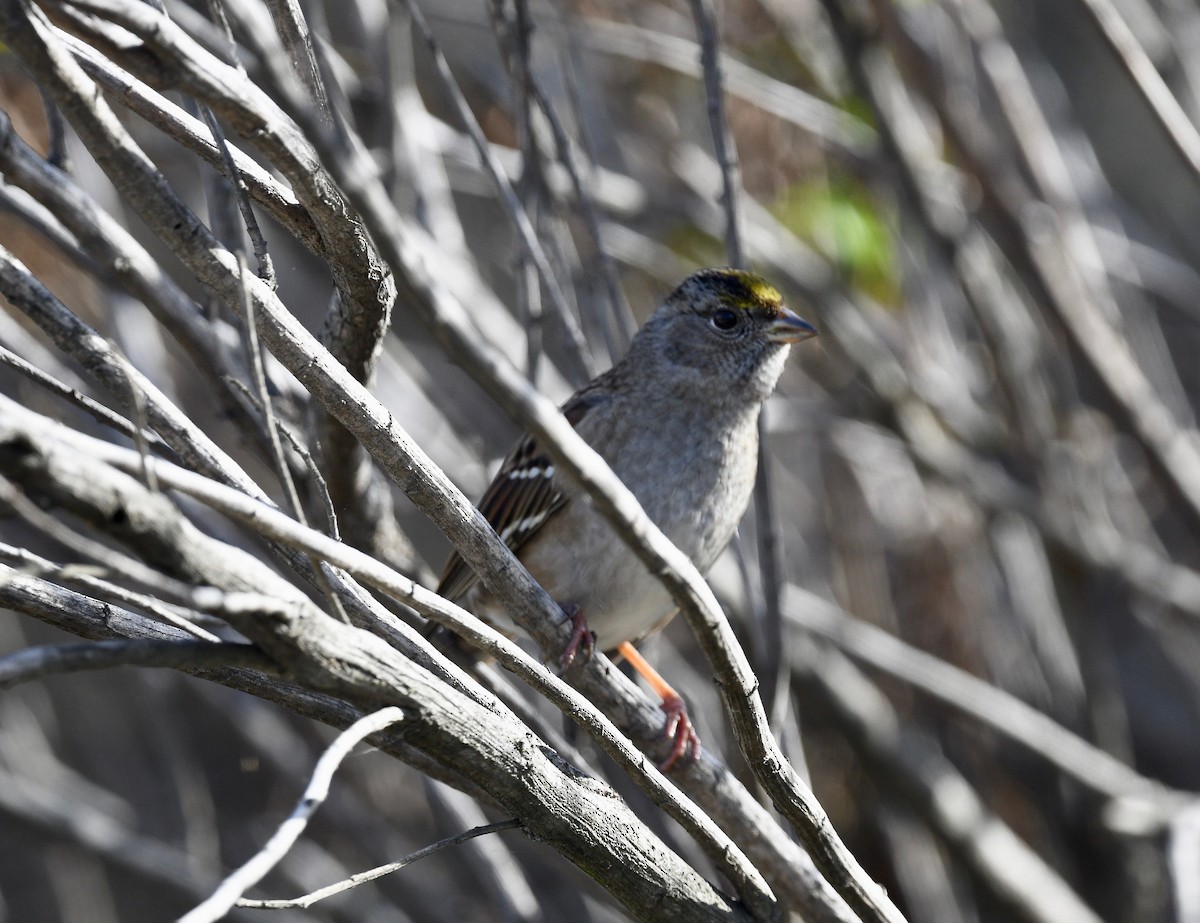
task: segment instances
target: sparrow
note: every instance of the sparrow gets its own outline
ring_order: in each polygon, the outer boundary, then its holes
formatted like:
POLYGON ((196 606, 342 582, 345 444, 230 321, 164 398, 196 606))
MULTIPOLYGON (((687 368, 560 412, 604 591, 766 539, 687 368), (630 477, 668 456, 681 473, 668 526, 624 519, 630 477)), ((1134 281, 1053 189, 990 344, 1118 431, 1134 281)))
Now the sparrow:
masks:
MULTIPOLYGON (((817 335, 815 329, 786 306, 780 292, 760 276, 737 268, 714 268, 693 273, 668 294, 635 335, 624 358, 576 392, 560 409, 579 435, 604 458, 658 527, 705 574, 730 542, 750 500, 757 471, 758 415, 779 380, 791 345, 817 335)), ((574 622, 573 636, 559 663, 567 668, 579 651, 595 648, 624 657, 660 697, 667 720, 664 732, 674 743, 662 770, 670 770, 689 750, 694 761, 701 747, 681 697, 638 652, 633 645, 665 625, 678 610, 668 591, 617 535, 580 486, 558 469, 535 437, 526 434, 505 459, 478 506, 503 541, 574 622)), ((496 625, 510 620, 463 559, 455 551, 448 559, 437 592, 496 625)))

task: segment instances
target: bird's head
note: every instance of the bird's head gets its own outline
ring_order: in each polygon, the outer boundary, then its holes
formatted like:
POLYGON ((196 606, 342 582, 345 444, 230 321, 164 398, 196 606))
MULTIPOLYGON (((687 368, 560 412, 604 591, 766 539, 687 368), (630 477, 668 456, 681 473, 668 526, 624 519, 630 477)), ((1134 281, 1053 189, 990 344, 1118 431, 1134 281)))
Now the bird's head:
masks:
POLYGON ((652 350, 658 357, 664 375, 670 376, 671 384, 687 387, 724 388, 733 400, 766 400, 777 382, 791 344, 813 337, 818 332, 786 306, 779 291, 759 275, 738 269, 722 268, 701 270, 686 278, 651 316, 635 339, 634 350, 652 350))

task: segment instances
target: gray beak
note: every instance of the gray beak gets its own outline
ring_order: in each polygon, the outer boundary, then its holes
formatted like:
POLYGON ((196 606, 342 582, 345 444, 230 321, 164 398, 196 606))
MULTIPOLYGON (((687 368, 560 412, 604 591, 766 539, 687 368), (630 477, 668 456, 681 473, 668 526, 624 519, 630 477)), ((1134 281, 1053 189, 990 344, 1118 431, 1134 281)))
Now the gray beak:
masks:
POLYGON ((817 330, 810 324, 802 319, 788 308, 782 306, 778 311, 777 315, 766 329, 766 337, 773 342, 780 343, 797 343, 818 335, 817 330))

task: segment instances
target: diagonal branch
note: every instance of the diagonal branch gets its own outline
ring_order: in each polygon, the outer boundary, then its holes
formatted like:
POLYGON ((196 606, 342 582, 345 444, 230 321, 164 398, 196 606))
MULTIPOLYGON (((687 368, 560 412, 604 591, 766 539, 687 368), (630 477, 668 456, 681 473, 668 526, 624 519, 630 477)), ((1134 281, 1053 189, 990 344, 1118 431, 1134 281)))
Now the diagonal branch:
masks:
POLYGON ((106 669, 119 666, 172 667, 188 666, 198 669, 239 668, 270 672, 273 665, 258 649, 250 645, 196 641, 163 641, 144 639, 124 641, 103 641, 78 644, 50 645, 26 649, 0 659, 0 688, 7 688, 59 673, 106 669))

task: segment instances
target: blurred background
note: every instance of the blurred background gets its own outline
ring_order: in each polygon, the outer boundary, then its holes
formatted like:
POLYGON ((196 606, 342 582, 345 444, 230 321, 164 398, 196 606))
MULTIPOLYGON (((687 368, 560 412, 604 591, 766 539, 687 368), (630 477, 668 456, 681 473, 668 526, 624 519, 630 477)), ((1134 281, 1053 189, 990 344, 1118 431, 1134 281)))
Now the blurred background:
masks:
MULTIPOLYGON (((693 3, 445 0, 419 3, 455 82, 453 92, 403 2, 303 2, 329 103, 362 138, 397 204, 462 279, 495 295, 471 303, 475 326, 556 401, 611 363, 658 300, 691 270, 745 256, 822 335, 797 349, 766 417, 765 479, 738 541, 710 576, 755 665, 776 731, 852 850, 914 922, 1089 919, 1057 901, 1067 888, 1104 921, 1200 920, 1200 836, 1193 795, 1200 787, 1200 447, 1195 426, 1200 347, 1200 8, 1188 0, 726 0, 716 7, 725 103, 717 123, 733 154, 718 158, 693 3), (481 159, 453 94, 460 91, 516 199, 507 200, 481 159), (562 296, 544 284, 514 224, 512 201, 523 207, 562 296)), ((49 678, 0 693, 0 920, 93 923, 178 917, 265 839, 290 808, 332 732, 262 701, 173 671, 128 669, 49 678)), ((554 853, 511 832, 447 851, 353 893, 277 920, 623 920, 604 893, 554 853)), ((38 222, 20 190, 0 184, 0 242, 278 497, 272 466, 219 382, 206 379, 144 306, 38 222)), ((351 758, 312 829, 261 890, 275 897, 302 893, 484 821, 475 802, 376 752, 351 758)), ((374 372, 373 389, 399 422, 469 496, 477 497, 520 431, 440 349, 401 297, 374 372)), ((53 118, 11 48, 0 59, 0 104, 26 142, 55 156, 203 308, 209 297, 135 216, 69 129, 53 118)), ((347 538, 431 585, 450 546, 420 512, 377 482, 375 514, 342 523, 347 538)), ((217 229, 229 202, 211 169, 109 89, 114 108, 176 190, 217 229)), ((259 213, 285 305, 317 332, 335 291, 329 265, 264 210, 259 213)), ((687 698, 706 746, 738 763, 716 693, 685 625, 674 623, 647 653, 687 698)), ((16 310, 0 313, 0 346, 81 392, 104 394, 16 310)), ((21 549, 60 564, 89 564, 86 553, 15 514, 0 522, 4 563, 22 567, 21 549)), ((261 56, 274 31, 263 4, 241 0, 227 11, 245 68, 274 96, 261 56)), ((6 363, 0 389, 29 407, 92 432, 96 424, 6 363)), ((0 617, 0 653, 68 637, 15 612, 0 617)), ((223 48, 207 4, 166 1, 171 19, 208 47, 223 48)), ((287 373, 269 366, 284 416, 310 437, 318 424, 287 373)), ((692 850, 626 781, 611 780, 667 842, 692 850)), ((269 556, 211 512, 186 507, 202 528, 269 556)))

